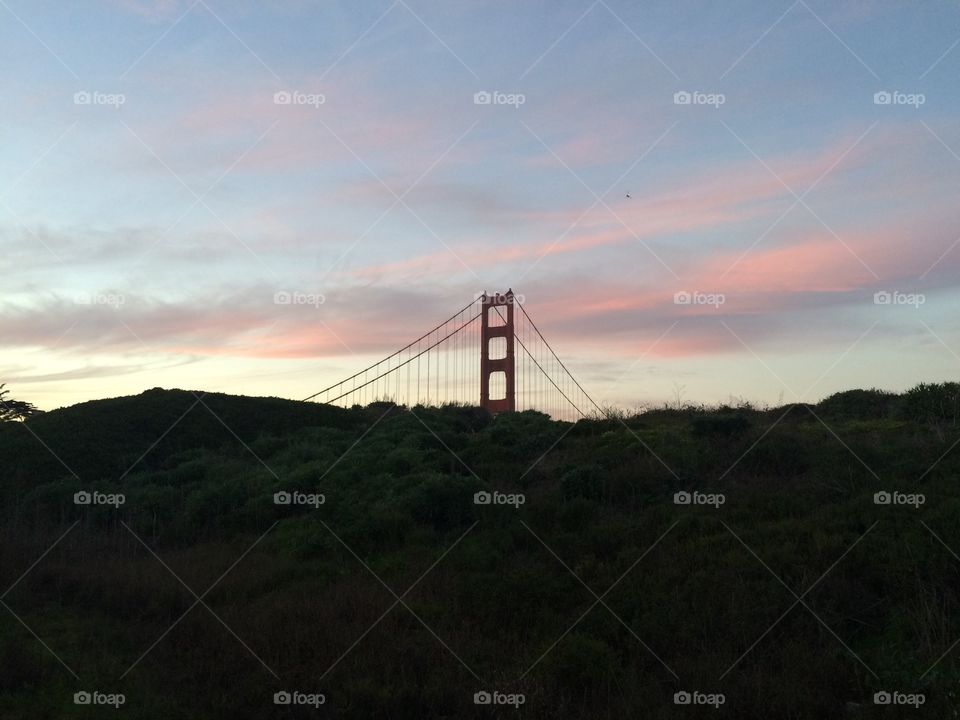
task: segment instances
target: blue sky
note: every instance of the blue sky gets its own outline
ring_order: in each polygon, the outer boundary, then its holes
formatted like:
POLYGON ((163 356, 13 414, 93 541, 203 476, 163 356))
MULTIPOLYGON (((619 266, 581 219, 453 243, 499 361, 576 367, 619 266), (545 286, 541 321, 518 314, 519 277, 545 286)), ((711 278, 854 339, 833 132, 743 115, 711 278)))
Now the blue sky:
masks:
POLYGON ((958 319, 960 128, 956 79, 960 65, 960 7, 951 2, 555 2, 252 2, 129 0, 76 3, 6 0, 1 3, 0 230, 4 282, 0 290, 0 381, 44 408, 159 386, 302 397, 403 345, 462 306, 479 290, 514 288, 571 368, 600 399, 631 407, 683 396, 692 401, 815 399, 848 387, 906 388, 920 381, 955 379, 960 356, 958 319), (319 307, 275 305, 274 293, 285 290, 324 295, 319 307), (722 298, 722 303, 677 304, 677 292, 722 298), (500 93, 504 103, 476 104, 481 92, 500 93))

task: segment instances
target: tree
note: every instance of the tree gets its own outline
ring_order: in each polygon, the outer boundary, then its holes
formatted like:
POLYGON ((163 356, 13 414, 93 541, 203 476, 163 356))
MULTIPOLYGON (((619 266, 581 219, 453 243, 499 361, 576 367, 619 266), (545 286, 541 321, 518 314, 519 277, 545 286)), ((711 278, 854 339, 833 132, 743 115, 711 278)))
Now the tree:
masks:
POLYGON ((0 384, 0 422, 15 421, 21 421, 40 412, 35 406, 30 403, 11 399, 7 397, 9 391, 4 389, 6 384, 0 384))

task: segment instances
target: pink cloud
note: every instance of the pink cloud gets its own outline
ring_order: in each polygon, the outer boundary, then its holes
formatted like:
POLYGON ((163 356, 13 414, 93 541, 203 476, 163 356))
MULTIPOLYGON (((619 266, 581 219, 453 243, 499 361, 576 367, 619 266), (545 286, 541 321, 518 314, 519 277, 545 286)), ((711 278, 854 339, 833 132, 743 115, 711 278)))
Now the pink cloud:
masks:
MULTIPOLYGON (((794 197, 754 159, 750 158, 721 170, 702 175, 677 188, 647 198, 639 197, 628 201, 610 198, 607 202, 623 224, 605 207, 598 205, 584 217, 580 217, 587 206, 538 213, 531 219, 540 225, 542 240, 498 247, 495 253, 474 243, 453 247, 455 253, 441 252, 360 268, 350 273, 354 277, 364 279, 401 275, 445 274, 464 270, 459 258, 471 268, 480 269, 512 262, 529 264, 541 257, 583 252, 701 230, 731 227, 762 216, 774 216, 791 205, 794 197)), ((838 159, 854 142, 846 138, 812 157, 780 159, 776 164, 790 167, 782 176, 783 182, 801 193, 833 168, 838 159)), ((844 165, 856 164, 866 157, 865 150, 855 149, 844 158, 844 165)))

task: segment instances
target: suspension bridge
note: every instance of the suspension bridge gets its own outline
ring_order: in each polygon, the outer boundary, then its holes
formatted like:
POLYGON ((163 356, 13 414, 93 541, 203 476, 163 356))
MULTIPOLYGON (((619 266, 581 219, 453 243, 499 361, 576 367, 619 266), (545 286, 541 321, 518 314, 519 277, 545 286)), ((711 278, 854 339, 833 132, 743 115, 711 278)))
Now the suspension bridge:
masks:
POLYGON ((482 294, 442 323, 399 350, 356 373, 304 399, 347 407, 375 402, 390 402, 407 407, 451 404, 480 406, 493 414, 529 410, 544 412, 556 420, 572 421, 602 413, 601 408, 585 390, 557 355, 511 289, 504 293, 482 294))

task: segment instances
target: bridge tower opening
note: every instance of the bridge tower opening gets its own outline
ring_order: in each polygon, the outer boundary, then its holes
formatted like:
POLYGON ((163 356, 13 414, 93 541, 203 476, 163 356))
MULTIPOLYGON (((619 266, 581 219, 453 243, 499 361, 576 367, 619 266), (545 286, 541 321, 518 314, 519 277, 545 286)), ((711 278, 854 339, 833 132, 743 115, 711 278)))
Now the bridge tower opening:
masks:
POLYGON ((480 396, 481 406, 493 414, 516 411, 515 395, 516 391, 515 375, 514 332, 514 294, 510 288, 506 293, 483 294, 482 299, 480 396), (495 386, 495 397, 491 397, 491 379, 494 375, 498 377, 495 386), (491 345, 496 346, 495 350, 491 351, 491 345), (497 374, 502 373, 502 381, 497 374), (505 342, 505 355, 503 348, 505 342))

